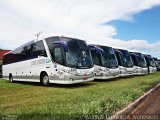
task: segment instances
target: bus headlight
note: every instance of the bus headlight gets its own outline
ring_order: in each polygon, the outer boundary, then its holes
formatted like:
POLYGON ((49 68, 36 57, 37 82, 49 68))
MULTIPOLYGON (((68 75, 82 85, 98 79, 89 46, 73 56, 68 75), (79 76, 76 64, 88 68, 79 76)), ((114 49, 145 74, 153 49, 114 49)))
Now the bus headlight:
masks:
POLYGON ((120 70, 120 74, 125 74, 127 72, 127 68, 121 67, 118 69, 120 70))
POLYGON ((138 68, 134 68, 134 72, 138 72, 139 69, 138 68))

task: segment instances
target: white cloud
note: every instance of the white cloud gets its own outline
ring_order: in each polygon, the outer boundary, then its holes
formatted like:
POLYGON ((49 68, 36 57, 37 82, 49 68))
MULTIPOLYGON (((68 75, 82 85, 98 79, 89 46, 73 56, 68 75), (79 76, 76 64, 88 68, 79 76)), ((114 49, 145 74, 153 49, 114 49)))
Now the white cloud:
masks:
POLYGON ((149 43, 145 40, 135 40, 125 41, 117 39, 114 39, 111 37, 117 34, 117 29, 110 25, 104 25, 102 24, 114 20, 123 20, 132 21, 134 20, 133 15, 142 11, 146 9, 149 9, 156 5, 160 5, 160 0, 140 0, 142 1, 136 0, 26 0, 28 1, 20 0, 13 0, 15 1, 7 0, 1 0, 0 3, 0 47, 5 48, 12 49, 20 45, 29 40, 34 38, 34 34, 40 31, 47 33, 59 33, 63 35, 85 39, 90 43, 96 43, 114 46, 117 47, 121 47, 129 49, 143 51, 147 51, 149 48, 151 52, 156 53, 160 52, 157 48, 160 42, 152 44, 149 43))

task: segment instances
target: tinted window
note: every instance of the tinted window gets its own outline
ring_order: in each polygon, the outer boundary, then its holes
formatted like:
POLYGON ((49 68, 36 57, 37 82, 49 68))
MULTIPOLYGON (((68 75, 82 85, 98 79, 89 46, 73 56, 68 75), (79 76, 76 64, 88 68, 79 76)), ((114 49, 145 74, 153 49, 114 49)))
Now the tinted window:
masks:
POLYGON ((13 52, 12 52, 6 55, 4 55, 3 64, 7 64, 15 62, 17 57, 15 53, 17 52, 15 51, 13 52))
POLYGON ((137 57, 135 55, 131 55, 132 60, 134 65, 137 66, 138 66, 138 64, 137 57))
POLYGON ((27 46, 26 47, 26 52, 25 50, 27 58, 28 59, 36 58, 35 52, 36 48, 36 44, 34 43, 32 44, 31 44, 27 46))
POLYGON ((46 42, 50 51, 50 53, 53 59, 54 59, 54 47, 55 47, 53 43, 54 41, 58 41, 60 39, 57 37, 49 37, 51 38, 46 38, 46 42))
MULTIPOLYGON (((66 66, 70 67, 79 68, 88 68, 93 66, 93 64, 91 58, 91 54, 87 45, 84 41, 79 40, 70 38, 62 37, 49 37, 51 38, 46 38, 46 41, 50 51, 50 53, 54 61, 54 50, 55 46, 54 42, 57 41, 65 42, 67 45, 67 51, 62 50, 64 62, 66 66)), ((63 44, 61 47, 64 48, 63 44)))
POLYGON ((149 58, 145 56, 146 62, 147 62, 147 66, 149 66, 149 58))
POLYGON ((14 52, 15 56, 15 62, 18 62, 25 59, 26 56, 24 50, 23 52, 23 48, 21 48, 19 49, 14 52))
POLYGON ((92 60, 93 58, 93 63, 96 65, 102 65, 101 62, 101 54, 96 54, 94 50, 91 50, 92 60))
POLYGON ((122 53, 120 53, 116 51, 115 51, 118 62, 119 65, 123 65, 121 63, 121 57, 120 54, 122 53))
POLYGON ((109 68, 113 68, 118 67, 118 63, 116 58, 115 53, 112 47, 100 46, 104 51, 105 52, 104 57, 104 62, 103 63, 105 67, 109 68))
POLYGON ((33 50, 34 55, 32 56, 36 57, 41 56, 47 57, 46 52, 44 45, 42 41, 40 41, 34 44, 35 48, 33 50))
POLYGON ((51 38, 46 38, 46 42, 48 46, 49 50, 53 52, 54 48, 53 44, 54 46, 53 42, 55 41, 58 41, 60 39, 57 37, 49 37, 51 38))
POLYGON ((153 58, 149 58, 151 59, 150 62, 150 66, 155 67, 155 65, 156 67, 155 62, 153 58))
POLYGON ((121 65, 125 67, 133 67, 133 62, 129 53, 127 50, 118 50, 119 52, 120 57, 121 65))
POLYGON ((42 56, 47 57, 46 51, 44 46, 43 41, 39 41, 35 43, 33 43, 31 44, 26 46, 25 48, 24 46, 22 53, 21 51, 21 56, 23 56, 22 60, 24 60, 36 58, 39 56, 42 56))
POLYGON ((68 46, 68 50, 69 49, 67 53, 66 51, 66 61, 67 65, 73 66, 77 66, 77 65, 80 60, 79 59, 81 58, 81 54, 76 40, 65 39, 69 41, 67 41, 68 46))
POLYGON ((54 52, 54 60, 56 63, 63 64, 63 56, 62 52, 61 47, 55 47, 54 52))
POLYGON ((67 66, 81 68, 88 68, 93 66, 93 64, 91 60, 91 55, 88 47, 86 43, 86 42, 80 40, 68 38, 64 38, 61 40, 65 40, 67 42, 68 48, 68 52, 66 52, 66 60, 67 66))
POLYGON ((44 46, 43 41, 38 41, 38 42, 30 44, 24 47, 23 47, 11 52, 8 54, 4 56, 4 64, 15 63, 13 62, 18 62, 31 59, 36 58, 39 56, 43 56, 45 57, 47 56, 46 51, 44 46))

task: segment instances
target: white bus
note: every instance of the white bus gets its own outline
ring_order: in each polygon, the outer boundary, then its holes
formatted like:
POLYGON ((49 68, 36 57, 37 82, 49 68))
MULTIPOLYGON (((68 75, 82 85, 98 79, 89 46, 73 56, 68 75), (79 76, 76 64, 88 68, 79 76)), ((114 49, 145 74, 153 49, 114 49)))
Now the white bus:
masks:
POLYGON ((4 78, 8 79, 12 82, 15 81, 19 81, 40 82, 46 86, 50 83, 67 84, 71 84, 90 81, 94 80, 94 68, 89 49, 85 41, 77 39, 65 37, 58 36, 54 36, 54 37, 45 38, 41 40, 36 41, 32 41, 4 55, 3 72, 4 78))
POLYGON ((155 62, 152 56, 150 55, 144 54, 147 64, 148 69, 148 73, 155 73, 157 70, 155 62))
POLYGON ((127 50, 119 49, 115 49, 115 51, 118 61, 120 72, 120 76, 123 76, 121 77, 125 76, 134 75, 133 73, 134 69, 133 66, 133 62, 129 53, 127 50))
POLYGON ((160 71, 160 60, 157 58, 153 58, 155 62, 157 69, 157 71, 160 71))
POLYGON ((119 69, 118 62, 113 49, 114 48, 106 46, 98 45, 89 45, 93 61, 95 69, 95 79, 109 79, 119 77, 119 69))
POLYGON ((134 70, 133 74, 137 75, 141 75, 148 74, 148 70, 146 61, 143 54, 142 53, 134 52, 130 52, 133 63, 134 67, 133 65, 134 70))

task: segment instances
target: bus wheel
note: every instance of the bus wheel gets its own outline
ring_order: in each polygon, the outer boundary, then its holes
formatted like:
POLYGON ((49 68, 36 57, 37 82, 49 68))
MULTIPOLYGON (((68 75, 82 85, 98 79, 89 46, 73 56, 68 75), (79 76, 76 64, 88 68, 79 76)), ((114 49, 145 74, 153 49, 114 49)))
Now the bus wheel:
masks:
POLYGON ((9 76, 9 81, 13 83, 14 82, 13 79, 13 77, 11 73, 9 76))
POLYGON ((45 73, 43 73, 41 77, 41 81, 42 85, 47 86, 49 86, 49 76, 45 73))

